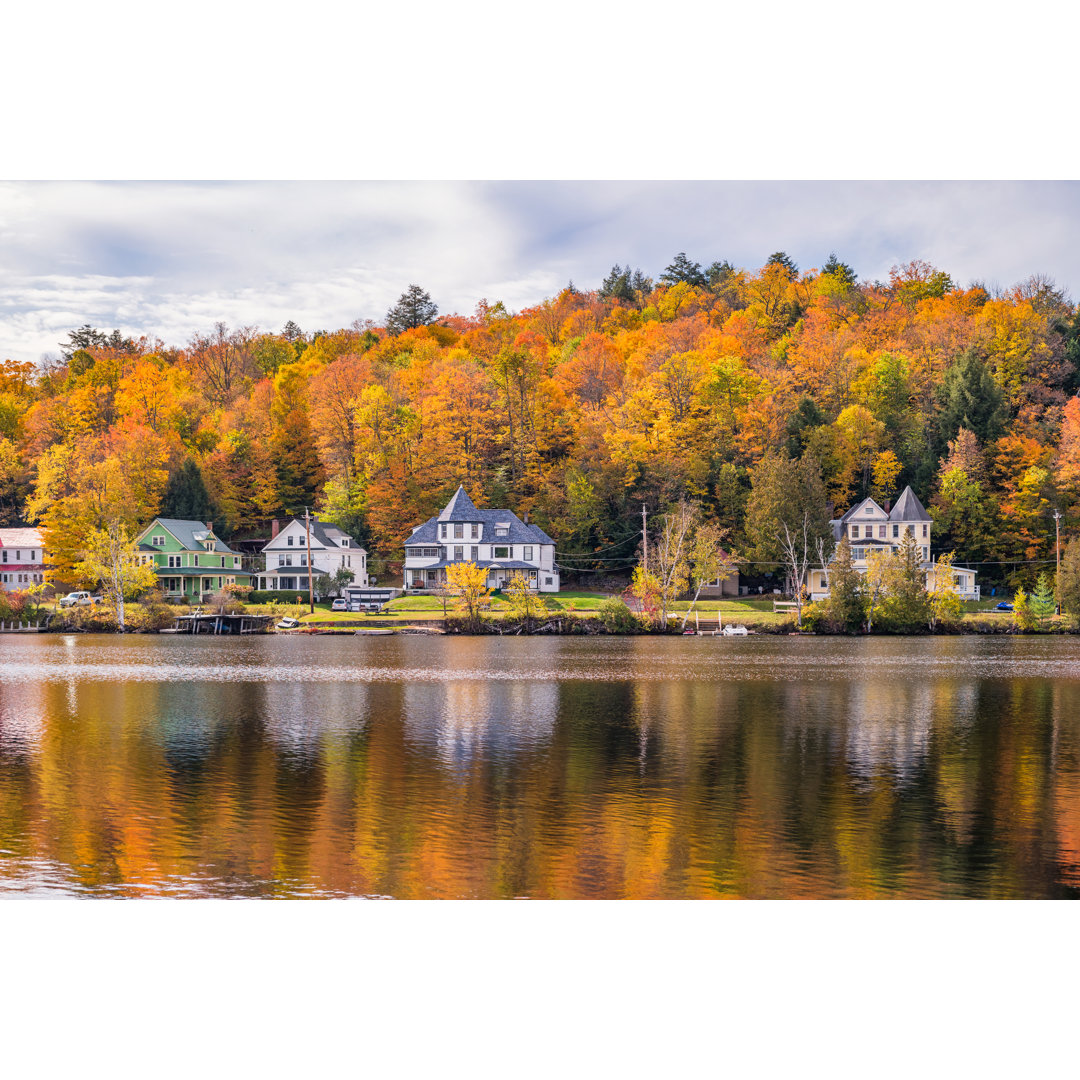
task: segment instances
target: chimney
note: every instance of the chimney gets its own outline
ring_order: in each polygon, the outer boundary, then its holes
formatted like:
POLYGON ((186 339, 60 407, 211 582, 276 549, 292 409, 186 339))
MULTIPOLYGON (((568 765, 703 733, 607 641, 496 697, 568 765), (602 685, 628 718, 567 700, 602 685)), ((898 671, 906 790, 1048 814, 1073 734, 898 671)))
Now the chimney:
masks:
POLYGON ((887 514, 891 512, 891 499, 886 499, 884 503, 884 509, 887 514))
POLYGON ((208 531, 212 533, 213 531, 213 521, 208 521, 207 523, 207 527, 208 531))
POLYGON ((271 540, 278 536, 280 529, 280 521, 276 518, 271 521, 271 540))
POLYGON ((523 519, 525 525, 529 524, 529 515, 527 511, 525 511, 523 519))

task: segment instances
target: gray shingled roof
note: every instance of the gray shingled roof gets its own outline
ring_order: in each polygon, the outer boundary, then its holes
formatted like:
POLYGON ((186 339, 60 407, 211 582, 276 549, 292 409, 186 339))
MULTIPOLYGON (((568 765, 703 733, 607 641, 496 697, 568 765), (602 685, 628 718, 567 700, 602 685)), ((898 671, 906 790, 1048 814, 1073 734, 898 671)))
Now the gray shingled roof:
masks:
MULTIPOLYGON (((195 520, 169 519, 158 517, 153 524, 159 524, 172 534, 176 539, 186 550, 205 551, 205 537, 209 531, 206 523, 195 520)), ((216 535, 213 551, 229 554, 239 554, 224 544, 216 535)), ((153 531, 151 526, 142 535, 147 535, 153 531)))
POLYGON ((929 521, 930 517, 910 486, 907 486, 898 499, 889 516, 890 521, 929 521))
POLYGON ((460 485, 455 495, 437 518, 432 518, 415 529, 406 541, 406 545, 447 543, 454 543, 454 537, 440 541, 438 525, 442 522, 478 523, 482 526, 479 540, 468 537, 457 539, 467 543, 497 543, 554 544, 553 540, 538 526, 524 523, 511 511, 504 509, 478 509, 460 485), (495 536, 495 526, 504 524, 508 526, 507 536, 495 536))

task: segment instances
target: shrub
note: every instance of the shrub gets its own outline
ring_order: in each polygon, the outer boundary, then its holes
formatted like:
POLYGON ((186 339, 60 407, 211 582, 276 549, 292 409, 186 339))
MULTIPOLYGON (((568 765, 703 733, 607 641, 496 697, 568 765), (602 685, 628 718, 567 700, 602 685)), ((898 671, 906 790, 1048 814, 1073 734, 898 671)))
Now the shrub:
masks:
POLYGON ((599 604, 597 611, 598 616, 606 631, 610 633, 628 633, 641 628, 640 621, 622 600, 616 597, 608 597, 599 604))

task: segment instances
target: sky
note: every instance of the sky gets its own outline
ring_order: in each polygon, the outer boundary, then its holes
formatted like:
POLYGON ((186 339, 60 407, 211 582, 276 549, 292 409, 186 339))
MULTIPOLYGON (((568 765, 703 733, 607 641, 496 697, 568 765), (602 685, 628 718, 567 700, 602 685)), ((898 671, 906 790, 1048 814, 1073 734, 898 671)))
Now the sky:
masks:
POLYGON ((441 313, 472 313, 481 297, 517 311, 554 294, 571 280, 580 288, 596 287, 614 263, 629 264, 656 278, 680 250, 704 265, 722 258, 749 269, 759 268, 773 251, 784 250, 804 269, 821 265, 833 250, 864 279, 886 279, 891 266, 919 258, 949 272, 956 282, 1006 287, 1034 273, 1048 274, 1075 299, 1080 297, 1080 184, 1075 182, 591 181, 80 182, 0 183, 0 357, 32 362, 58 350, 68 331, 88 323, 101 329, 159 336, 167 344, 180 346, 218 321, 276 331, 291 319, 305 330, 333 330, 367 318, 381 324, 390 305, 413 282, 430 292, 441 313))

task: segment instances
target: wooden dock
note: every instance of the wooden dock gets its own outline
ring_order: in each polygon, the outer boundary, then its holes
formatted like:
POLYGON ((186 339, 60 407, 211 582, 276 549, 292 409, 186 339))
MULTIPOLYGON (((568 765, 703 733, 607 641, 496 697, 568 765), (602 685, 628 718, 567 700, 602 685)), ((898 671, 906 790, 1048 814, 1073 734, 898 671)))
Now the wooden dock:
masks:
POLYGON ((48 623, 48 619, 40 619, 35 622, 12 620, 0 620, 0 633, 37 633, 46 631, 48 623))
POLYGON ((171 633, 225 635, 270 633, 274 617, 267 615, 232 614, 207 614, 200 613, 177 616, 172 630, 162 632, 171 633))

